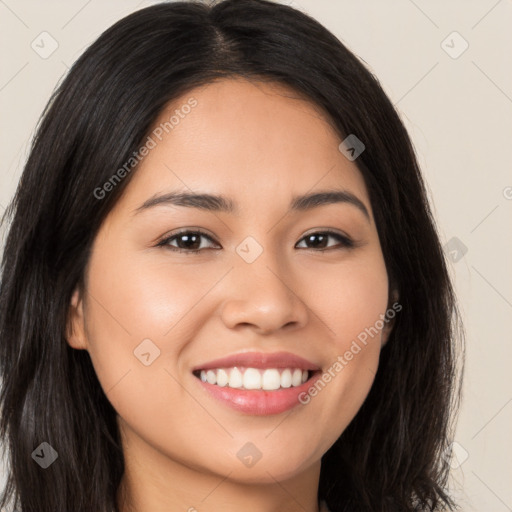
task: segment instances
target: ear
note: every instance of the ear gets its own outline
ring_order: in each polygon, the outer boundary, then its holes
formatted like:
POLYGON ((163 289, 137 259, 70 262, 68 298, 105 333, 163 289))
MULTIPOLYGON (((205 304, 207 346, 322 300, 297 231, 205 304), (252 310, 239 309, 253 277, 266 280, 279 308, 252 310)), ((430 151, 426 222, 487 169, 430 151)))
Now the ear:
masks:
POLYGON ((73 293, 68 312, 66 331, 66 339, 68 343, 72 348, 82 350, 87 350, 87 343, 85 329, 85 327, 83 296, 78 286, 73 293))
POLYGON ((388 308, 386 312, 386 320, 384 326, 382 330, 381 339, 381 348, 386 344, 389 338, 395 324, 395 320, 396 316, 402 307, 399 303, 399 293, 397 289, 393 289, 390 295, 390 299, 388 304, 388 308))

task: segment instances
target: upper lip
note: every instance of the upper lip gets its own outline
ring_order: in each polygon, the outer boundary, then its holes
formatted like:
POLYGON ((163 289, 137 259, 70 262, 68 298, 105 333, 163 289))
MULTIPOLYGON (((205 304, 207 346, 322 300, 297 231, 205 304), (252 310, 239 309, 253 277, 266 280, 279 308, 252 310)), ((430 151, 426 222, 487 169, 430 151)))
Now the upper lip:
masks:
POLYGON ((224 368, 228 368, 238 366, 263 369, 270 368, 298 368, 304 370, 310 370, 315 371, 320 369, 317 365, 297 355, 287 352, 275 352, 271 353, 251 352, 245 352, 213 360, 194 367, 192 371, 213 369, 224 368))

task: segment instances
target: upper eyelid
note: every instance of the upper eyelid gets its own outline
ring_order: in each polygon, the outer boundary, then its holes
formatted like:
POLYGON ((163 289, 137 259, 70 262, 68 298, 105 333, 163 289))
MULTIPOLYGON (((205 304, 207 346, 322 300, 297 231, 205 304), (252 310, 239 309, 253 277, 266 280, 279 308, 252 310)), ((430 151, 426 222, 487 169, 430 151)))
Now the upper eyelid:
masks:
POLYGON ((215 241, 213 236, 199 228, 185 228, 187 229, 178 230, 180 231, 171 234, 167 234, 158 240, 161 241, 165 241, 179 236, 182 235, 190 233, 198 234, 205 237, 210 239, 211 241, 215 241))

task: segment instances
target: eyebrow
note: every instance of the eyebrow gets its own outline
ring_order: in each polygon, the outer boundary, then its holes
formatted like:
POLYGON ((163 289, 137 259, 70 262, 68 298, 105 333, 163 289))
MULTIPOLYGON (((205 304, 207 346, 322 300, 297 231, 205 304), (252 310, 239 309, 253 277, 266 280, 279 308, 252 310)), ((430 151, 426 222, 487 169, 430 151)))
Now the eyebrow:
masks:
MULTIPOLYGON (((206 193, 193 193, 173 191, 162 195, 158 195, 148 199, 139 207, 133 212, 138 213, 159 205, 170 205, 193 208, 214 212, 223 212, 231 214, 237 214, 238 210, 237 204, 231 199, 225 196, 206 193)), ((351 205, 360 210, 370 222, 370 215, 364 203, 356 196, 350 192, 345 190, 323 190, 312 193, 293 197, 290 204, 290 211, 308 211, 314 208, 330 204, 343 203, 351 205)))

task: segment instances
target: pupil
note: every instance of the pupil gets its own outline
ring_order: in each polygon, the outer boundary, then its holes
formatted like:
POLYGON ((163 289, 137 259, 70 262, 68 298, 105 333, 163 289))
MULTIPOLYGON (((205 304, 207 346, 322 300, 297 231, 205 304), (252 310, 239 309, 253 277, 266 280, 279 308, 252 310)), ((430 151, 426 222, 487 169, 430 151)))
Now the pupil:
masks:
POLYGON ((198 239, 197 235, 183 235, 179 238, 183 241, 184 239, 185 243, 185 248, 192 249, 196 247, 191 247, 191 244, 186 242, 192 242, 192 246, 195 242, 197 245, 197 239, 198 239))
MULTIPOLYGON (((308 237, 308 241, 312 242, 315 238, 319 238, 322 240, 320 241, 325 241, 326 238, 328 238, 324 235, 314 234, 308 237)), ((314 243, 313 245, 315 245, 314 243)), ((317 243, 316 245, 318 245, 317 243)))

